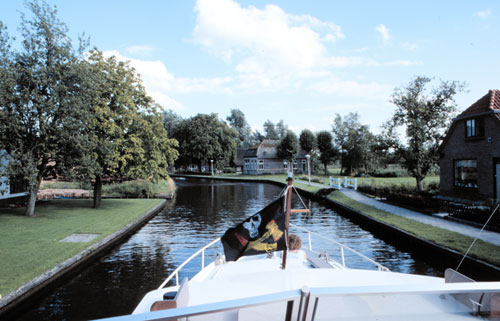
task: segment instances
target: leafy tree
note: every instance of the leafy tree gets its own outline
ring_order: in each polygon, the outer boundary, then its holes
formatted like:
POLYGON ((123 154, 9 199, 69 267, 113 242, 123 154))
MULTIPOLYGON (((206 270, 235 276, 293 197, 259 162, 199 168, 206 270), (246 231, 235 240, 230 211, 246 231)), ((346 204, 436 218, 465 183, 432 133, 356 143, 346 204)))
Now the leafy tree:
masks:
POLYGON ((278 137, 278 139, 284 139, 288 133, 288 125, 285 124, 283 120, 280 120, 276 125, 276 130, 278 137))
POLYGON ((403 165, 416 180, 417 191, 423 191, 423 180, 432 168, 437 164, 439 156, 437 150, 444 137, 445 130, 449 127, 452 115, 456 110, 454 96, 465 88, 465 84, 457 81, 442 81, 439 86, 429 89, 428 85, 433 79, 419 76, 411 80, 406 87, 396 89, 392 96, 392 102, 396 107, 395 113, 385 126, 387 139, 403 161, 403 165), (401 126, 405 127, 407 140, 406 144, 401 142, 395 130, 401 126))
POLYGON ((249 147, 253 145, 255 141, 252 135, 250 127, 247 122, 244 114, 241 110, 237 109, 231 109, 230 114, 226 119, 229 123, 239 134, 239 142, 238 147, 249 147))
POLYGON ((354 171, 362 169, 366 172, 370 164, 373 160, 374 155, 372 152, 372 147, 375 143, 375 136, 369 131, 368 126, 360 124, 358 113, 350 113, 343 118, 338 114, 336 115, 332 129, 334 136, 334 141, 341 151, 341 165, 343 172, 348 175, 352 175, 354 171))
POLYGON ((293 167, 293 160, 298 151, 298 139, 294 132, 288 129, 287 133, 280 143, 277 150, 277 154, 278 158, 286 160, 288 160, 291 167, 292 169, 293 167))
POLYGON ((179 143, 179 159, 177 163, 183 165, 196 164, 200 166, 207 164, 210 160, 214 160, 214 165, 220 169, 230 162, 232 157, 236 154, 235 150, 237 146, 238 136, 238 132, 230 127, 226 124, 218 119, 217 114, 213 113, 211 114, 199 114, 188 119, 183 120, 178 126, 175 132, 175 137, 179 143))
POLYGON ((326 176, 328 174, 327 165, 334 161, 338 153, 332 144, 332 135, 327 131, 320 131, 317 135, 317 146, 320 153, 319 159, 324 166, 324 171, 326 176))
POLYGON ((177 156, 175 139, 169 139, 156 106, 151 98, 147 96, 139 78, 134 69, 124 62, 118 62, 116 57, 105 58, 101 52, 93 49, 88 58, 86 80, 86 95, 91 115, 87 124, 89 139, 84 147, 86 158, 77 160, 72 166, 81 179, 93 180, 94 190, 94 208, 98 208, 101 202, 102 186, 103 180, 144 179, 155 180, 168 177, 167 166, 172 165, 177 156))
POLYGON ((269 120, 268 120, 264 123, 263 127, 264 127, 265 138, 268 139, 272 139, 274 140, 279 139, 279 136, 277 131, 276 130, 274 123, 269 120))
POLYGON ((171 110, 166 110, 161 113, 164 128, 165 128, 169 137, 173 137, 173 134, 175 130, 178 125, 182 120, 182 117, 171 110))
POLYGON ((78 58, 81 53, 74 50, 70 39, 67 35, 68 29, 56 16, 57 10, 44 3, 33 2, 26 3, 33 16, 30 21, 23 13, 21 17, 21 30, 23 39, 20 51, 9 54, 8 43, 5 31, 1 30, 2 61, 1 65, 0 106, 0 144, 8 152, 9 164, 7 169, 9 176, 20 176, 28 181, 29 199, 25 214, 33 217, 38 189, 44 176, 56 169, 61 170, 69 156, 79 157, 79 147, 85 139, 83 130, 87 115, 81 93, 81 62, 78 58))
POLYGON ((252 138, 253 144, 251 145, 257 144, 261 142, 267 138, 261 133, 257 130, 253 133, 253 140, 252 138))
POLYGON ((301 133, 299 138, 300 142, 300 146, 302 150, 309 154, 310 154, 313 149, 315 148, 316 142, 316 138, 314 134, 314 133, 307 129, 304 129, 301 133))

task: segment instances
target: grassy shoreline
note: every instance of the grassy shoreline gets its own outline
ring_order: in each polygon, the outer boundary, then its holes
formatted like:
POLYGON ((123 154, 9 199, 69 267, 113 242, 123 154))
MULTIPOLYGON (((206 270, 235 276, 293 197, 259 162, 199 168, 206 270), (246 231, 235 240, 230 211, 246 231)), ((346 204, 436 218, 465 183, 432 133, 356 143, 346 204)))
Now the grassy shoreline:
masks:
MULTIPOLYGON (((357 210, 365 215, 376 219, 386 224, 397 228, 446 248, 452 249, 461 253, 465 252, 473 240, 471 237, 447 230, 436 227, 380 210, 348 198, 338 191, 335 191, 326 196, 331 200, 357 210)), ((500 247, 490 243, 478 239, 469 253, 470 256, 494 265, 500 268, 500 247)), ((262 175, 249 177, 240 175, 226 175, 216 175, 215 178, 223 179, 254 180, 267 180, 281 183, 285 183, 286 175, 262 175)), ((322 189, 322 188, 295 181, 294 186, 310 192, 315 193, 322 189)), ((211 178, 209 175, 203 178, 211 178)))
POLYGON ((0 295, 4 296, 8 293, 87 248, 93 244, 124 227, 161 202, 161 199, 104 199, 100 209, 92 209, 92 200, 84 199, 71 199, 69 200, 53 200, 37 204, 34 217, 24 217, 24 208, 8 209, 0 209, 0 272, 0 295), (91 234, 99 234, 94 240, 86 243, 68 243, 59 241, 74 233, 91 234))

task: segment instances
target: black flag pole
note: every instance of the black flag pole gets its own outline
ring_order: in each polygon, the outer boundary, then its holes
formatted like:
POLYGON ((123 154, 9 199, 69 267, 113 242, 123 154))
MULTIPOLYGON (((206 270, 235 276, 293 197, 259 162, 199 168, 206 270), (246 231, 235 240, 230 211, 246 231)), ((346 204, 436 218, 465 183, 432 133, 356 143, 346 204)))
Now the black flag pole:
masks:
POLYGON ((285 234, 286 246, 283 251, 282 269, 286 269, 287 249, 288 245, 289 225, 291 207, 292 195, 293 178, 290 172, 287 180, 288 186, 287 185, 286 198, 285 223, 285 234))

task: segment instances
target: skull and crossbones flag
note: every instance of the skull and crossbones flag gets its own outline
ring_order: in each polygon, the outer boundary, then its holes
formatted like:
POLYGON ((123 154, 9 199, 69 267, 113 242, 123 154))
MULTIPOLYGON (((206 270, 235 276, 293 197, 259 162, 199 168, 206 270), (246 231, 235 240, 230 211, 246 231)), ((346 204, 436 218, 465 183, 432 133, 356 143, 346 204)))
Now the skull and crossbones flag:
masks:
POLYGON ((226 261, 234 261, 243 256, 261 254, 285 249, 286 245, 285 235, 285 224, 284 197, 282 196, 257 213, 253 215, 235 227, 227 230, 221 239, 224 249, 226 261))

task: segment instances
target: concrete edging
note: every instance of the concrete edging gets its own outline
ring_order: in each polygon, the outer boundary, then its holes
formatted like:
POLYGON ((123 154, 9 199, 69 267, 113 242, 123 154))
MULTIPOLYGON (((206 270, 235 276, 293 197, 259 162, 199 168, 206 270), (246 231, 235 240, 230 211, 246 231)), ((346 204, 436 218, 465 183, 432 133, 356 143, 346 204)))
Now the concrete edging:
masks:
POLYGON ((6 312, 36 293, 52 282, 58 279, 87 261, 95 257, 121 240, 137 229, 161 211, 166 205, 167 201, 164 200, 143 214, 133 222, 130 223, 118 231, 104 238, 88 247, 72 257, 54 267, 9 293, 0 299, 0 314, 6 312))

